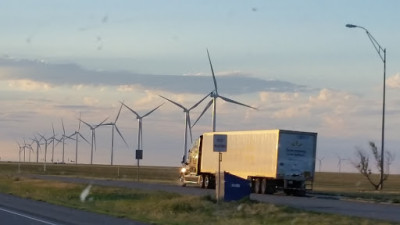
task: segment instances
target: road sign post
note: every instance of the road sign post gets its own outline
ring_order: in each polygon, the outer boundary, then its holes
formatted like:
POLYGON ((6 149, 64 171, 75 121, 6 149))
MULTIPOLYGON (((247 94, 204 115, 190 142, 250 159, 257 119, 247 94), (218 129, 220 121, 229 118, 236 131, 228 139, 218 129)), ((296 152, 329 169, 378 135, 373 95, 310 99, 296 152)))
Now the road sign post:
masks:
POLYGON ((214 134, 213 139, 213 151, 219 153, 218 156, 218 185, 216 196, 217 202, 219 202, 221 185, 221 168, 222 156, 222 152, 226 152, 227 150, 227 135, 219 134, 214 134))
POLYGON ((142 158, 143 160, 143 150, 136 150, 135 159, 136 157, 137 163, 137 180, 139 183, 139 177, 140 167, 140 163, 139 163, 142 158))

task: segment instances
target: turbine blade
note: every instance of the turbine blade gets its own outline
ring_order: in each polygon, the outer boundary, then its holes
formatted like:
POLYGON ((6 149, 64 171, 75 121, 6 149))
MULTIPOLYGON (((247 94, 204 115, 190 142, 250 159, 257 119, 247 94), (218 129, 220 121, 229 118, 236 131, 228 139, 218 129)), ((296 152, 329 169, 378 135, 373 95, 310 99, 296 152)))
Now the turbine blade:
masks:
POLYGON ((79 121, 78 132, 80 130, 81 126, 81 112, 79 115, 79 121))
POLYGON ((207 53, 209 61, 212 74, 215 88, 215 92, 218 92, 217 83, 214 72, 212 64, 210 57, 210 55, 208 50, 207 48, 207 53))
POLYGON ((97 125, 93 128, 95 129, 100 126, 104 125, 104 124, 109 117, 107 117, 107 118, 103 120, 100 124, 97 125))
POLYGON ((203 115, 208 109, 212 104, 213 100, 209 101, 209 102, 200 115, 192 126, 193 128, 195 125, 203 115))
POLYGON ((76 140, 72 137, 76 135, 76 132, 68 136, 65 136, 67 139, 76 140))
POLYGON ((193 142, 192 137, 192 132, 191 127, 192 129, 190 115, 188 111, 187 115, 188 113, 187 118, 187 122, 189 130, 190 135, 191 143, 193 142))
POLYGON ((138 113, 124 103, 122 101, 121 104, 127 108, 139 118, 140 117, 138 113))
POLYGON ((123 105, 124 104, 121 104, 116 118, 114 122, 115 124, 119 118, 123 105))
POLYGON ((189 111, 195 108, 203 101, 205 100, 203 99, 206 99, 209 95, 210 97, 210 93, 208 94, 201 99, 201 100, 191 107, 188 111, 189 111))
POLYGON ((122 139, 128 148, 128 145, 122 134, 116 125, 114 125, 116 130, 117 131, 119 135, 122 139))
POLYGON ((157 107, 152 110, 141 117, 143 118, 149 115, 163 105, 165 103, 160 104, 158 107, 157 107))
POLYGON ((257 110, 259 109, 253 107, 239 102, 228 98, 221 96, 217 96, 219 97, 225 101, 239 105, 243 106, 257 110))
POLYGON ((53 124, 52 122, 52 128, 53 134, 55 137, 55 133, 53 124))
POLYGON ((79 136, 83 139, 89 144, 91 143, 82 135, 82 134, 78 132, 79 136))
POLYGON ((92 126, 88 123, 80 119, 78 120, 83 123, 89 127, 91 130, 92 128, 92 126))
POLYGON ((63 133, 65 136, 65 129, 63 121, 63 119, 61 119, 62 125, 63 133))
POLYGON ((185 107, 178 103, 174 101, 160 95, 159 94, 160 97, 172 103, 173 104, 174 104, 179 107, 183 109, 183 110, 187 110, 185 107))

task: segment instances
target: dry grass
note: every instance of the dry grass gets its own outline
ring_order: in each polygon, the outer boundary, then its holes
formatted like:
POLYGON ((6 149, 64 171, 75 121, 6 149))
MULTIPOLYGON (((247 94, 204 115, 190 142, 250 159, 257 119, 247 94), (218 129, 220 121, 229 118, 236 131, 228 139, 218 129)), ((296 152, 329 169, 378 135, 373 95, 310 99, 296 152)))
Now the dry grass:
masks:
MULTIPOLYGON (((21 174, 35 174, 58 175, 66 176, 91 177, 105 179, 114 179, 137 180, 137 167, 133 166, 113 166, 107 165, 67 164, 46 164, 46 172, 43 171, 43 163, 21 163, 20 168, 21 174)), ((162 182, 175 182, 178 180, 179 168, 175 167, 164 167, 142 166, 140 168, 140 179, 142 180, 162 182)), ((16 173, 18 170, 18 163, 8 163, 0 162, 0 173, 16 173)))
MULTIPOLYGON (((400 175, 391 175, 384 185, 384 190, 380 192, 375 191, 365 178, 361 174, 347 173, 315 173, 314 192, 333 195, 339 195, 354 198, 358 198, 376 201, 396 203, 400 203, 400 175)), ((20 167, 21 169, 21 174, 40 174, 68 176, 87 177, 91 177, 103 179, 113 179, 136 180, 137 176, 137 167, 133 166, 119 166, 101 165, 47 164, 47 171, 43 173, 43 164, 29 163, 22 163, 20 167)), ((158 182, 175 184, 178 178, 179 167, 160 167, 142 166, 140 169, 140 180, 148 182, 158 182)), ((0 163, 0 174, 15 174, 18 169, 18 163, 3 163, 0 163)))
POLYGON ((113 215, 119 217, 124 217, 153 224, 178 225, 189 224, 198 225, 203 224, 228 225, 252 225, 267 224, 284 225, 288 224, 299 225, 313 224, 326 225, 334 224, 375 225, 387 225, 391 223, 326 214, 305 212, 275 205, 255 202, 248 200, 244 200, 237 202, 223 202, 218 204, 210 196, 204 197, 186 196, 182 196, 178 194, 162 192, 153 192, 119 188, 93 186, 86 202, 79 201, 79 195, 85 187, 84 185, 64 183, 53 181, 38 180, 26 178, 21 178, 13 176, 0 175, 0 192, 10 193, 28 198, 40 200, 84 210, 113 215))

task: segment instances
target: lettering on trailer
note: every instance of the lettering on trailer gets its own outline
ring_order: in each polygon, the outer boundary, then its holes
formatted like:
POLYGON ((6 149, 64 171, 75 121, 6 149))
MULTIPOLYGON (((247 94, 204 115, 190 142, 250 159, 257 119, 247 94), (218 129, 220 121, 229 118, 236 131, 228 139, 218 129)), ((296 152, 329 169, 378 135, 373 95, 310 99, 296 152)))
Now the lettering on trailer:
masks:
POLYGON ((289 149, 288 147, 287 152, 288 156, 303 157, 305 157, 307 152, 305 150, 293 149, 289 149))
POLYGON ((214 133, 213 140, 213 151, 216 152, 226 152, 227 150, 227 135, 215 134, 214 133))

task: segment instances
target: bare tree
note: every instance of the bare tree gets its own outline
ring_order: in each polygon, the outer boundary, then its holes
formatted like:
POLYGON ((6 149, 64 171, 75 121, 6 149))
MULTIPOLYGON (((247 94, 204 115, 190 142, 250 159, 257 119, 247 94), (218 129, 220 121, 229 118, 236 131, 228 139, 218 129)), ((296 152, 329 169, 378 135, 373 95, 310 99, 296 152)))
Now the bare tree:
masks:
POLYGON ((381 160, 381 156, 380 152, 374 142, 370 141, 369 144, 370 149, 373 156, 374 163, 376 168, 380 174, 383 169, 384 174, 383 178, 377 181, 373 177, 373 172, 370 163, 369 154, 361 148, 359 147, 356 148, 356 161, 351 162, 355 167, 362 175, 366 177, 370 184, 377 190, 381 190, 382 188, 383 182, 387 180, 389 176, 390 170, 390 166, 394 159, 394 155, 389 151, 385 151, 385 158, 384 156, 385 164, 384 162, 385 168, 382 168, 381 160))

